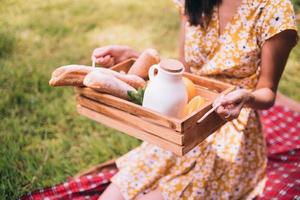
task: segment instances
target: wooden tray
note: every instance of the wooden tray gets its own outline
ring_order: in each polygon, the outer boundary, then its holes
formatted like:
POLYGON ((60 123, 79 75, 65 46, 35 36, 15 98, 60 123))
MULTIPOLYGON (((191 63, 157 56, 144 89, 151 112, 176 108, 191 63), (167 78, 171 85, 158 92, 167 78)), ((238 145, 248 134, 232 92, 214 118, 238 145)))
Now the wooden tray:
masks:
MULTIPOLYGON (((178 155, 182 156, 198 144, 223 125, 225 122, 214 112, 209 115, 200 123, 196 123, 206 112, 212 108, 212 103, 219 95, 228 93, 234 89, 234 86, 222 82, 207 78, 198 76, 188 73, 183 75, 193 81, 196 85, 197 93, 207 100, 205 104, 200 108, 184 118, 180 119, 167 117, 159 113, 122 99, 110 95, 97 92, 89 88, 81 87, 75 88, 77 103, 77 109, 80 114, 100 123, 142 140, 152 143, 163 148, 171 151, 178 155)), ((116 71, 122 71, 127 72, 134 62, 134 59, 130 59, 110 68, 116 71)))

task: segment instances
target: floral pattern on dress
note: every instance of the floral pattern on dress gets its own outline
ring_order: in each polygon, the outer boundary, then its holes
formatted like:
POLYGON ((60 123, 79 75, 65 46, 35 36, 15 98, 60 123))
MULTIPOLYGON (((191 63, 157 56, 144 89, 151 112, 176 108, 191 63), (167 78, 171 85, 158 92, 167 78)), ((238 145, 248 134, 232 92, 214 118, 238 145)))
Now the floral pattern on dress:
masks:
MULTIPOLYGON (((250 199, 262 193, 266 179, 265 173, 267 161, 265 140, 262 133, 257 112, 249 108, 243 108, 238 118, 226 124, 184 156, 180 157, 149 143, 145 142, 116 161, 119 171, 111 180, 119 187, 125 199, 134 199, 143 192, 159 188, 165 200, 232 199, 250 199)), ((232 19, 226 26, 223 34, 219 35, 219 29, 218 8, 214 8, 213 15, 207 27, 186 25, 185 52, 185 58, 193 73, 199 75, 213 78, 252 90, 255 88, 259 77, 261 49, 265 41, 275 35, 287 29, 297 30, 293 8, 291 2, 287 0, 243 0, 241 5, 232 19)), ((174 0, 183 15, 184 10, 182 0, 174 0)))

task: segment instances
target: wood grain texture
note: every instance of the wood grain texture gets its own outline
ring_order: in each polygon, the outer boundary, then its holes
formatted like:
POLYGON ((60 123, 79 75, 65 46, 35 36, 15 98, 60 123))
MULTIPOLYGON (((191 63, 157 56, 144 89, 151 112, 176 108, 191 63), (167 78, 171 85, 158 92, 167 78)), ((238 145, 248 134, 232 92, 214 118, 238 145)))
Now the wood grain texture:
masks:
POLYGON ((193 112, 189 115, 185 117, 183 122, 182 125, 182 129, 184 135, 188 129, 196 124, 199 119, 208 111, 212 108, 212 106, 213 100, 209 100, 211 101, 208 101, 197 110, 193 112))
POLYGON ((186 77, 193 81, 194 83, 198 85, 206 88, 210 90, 214 90, 220 93, 232 86, 232 85, 210 78, 199 76, 190 73, 186 73, 185 71, 184 76, 186 77))
POLYGON ((223 120, 223 119, 219 117, 217 113, 213 112, 213 113, 208 116, 208 117, 204 119, 202 123, 198 124, 197 123, 184 132, 184 140, 183 144, 184 148, 184 153, 188 152, 190 150, 207 138, 208 136, 212 134, 217 130, 223 125, 227 122, 223 120))
POLYGON ((142 117, 146 120, 148 120, 152 122, 175 130, 176 131, 181 132, 181 121, 177 119, 168 117, 160 114, 160 113, 144 108, 141 106, 125 100, 112 96, 112 95, 100 93, 96 91, 89 88, 79 87, 75 89, 76 93, 94 100, 99 102, 116 108, 127 112, 137 116, 142 117))
POLYGON ((183 135, 177 132, 172 129, 168 128, 149 122, 146 120, 136 116, 124 111, 108 106, 87 98, 83 96, 77 96, 77 103, 78 103, 82 106, 95 111, 113 119, 115 119, 123 122, 136 128, 148 133, 169 141, 179 145, 183 145, 183 135))
POLYGON ((137 59, 132 59, 134 58, 130 59, 129 59, 117 64, 117 65, 114 66, 110 68, 110 69, 120 72, 122 71, 126 73, 128 72, 130 68, 136 60, 137 59))
POLYGON ((196 95, 199 95, 207 100, 212 101, 218 97, 219 95, 219 93, 217 92, 212 91, 205 88, 201 87, 197 85, 195 86, 196 90, 196 95))
POLYGON ((115 119, 109 117, 92 110, 91 110, 80 105, 77 105, 77 109, 78 113, 91 119, 95 121, 110 127, 125 133, 129 135, 156 145, 164 149, 171 151, 177 155, 182 156, 183 154, 183 146, 177 145, 173 143, 167 141, 153 135, 147 133, 143 131, 125 123, 115 119))

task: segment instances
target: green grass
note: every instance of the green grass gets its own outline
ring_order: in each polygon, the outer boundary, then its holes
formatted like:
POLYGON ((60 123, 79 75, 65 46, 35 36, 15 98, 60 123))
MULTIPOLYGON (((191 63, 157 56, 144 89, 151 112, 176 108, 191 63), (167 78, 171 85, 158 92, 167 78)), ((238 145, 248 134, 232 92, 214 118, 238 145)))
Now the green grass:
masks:
MULTIPOLYGON (((280 83, 279 87, 279 91, 284 94, 295 100, 299 101, 300 103, 300 46, 299 41, 297 45, 294 49, 293 49, 291 53, 280 83)), ((300 30, 300 27, 298 23, 298 30, 300 30)))
MULTIPOLYGON (((78 115, 75 109, 75 100, 72 88, 52 88, 47 85, 52 70, 61 65, 74 63, 83 64, 90 64, 90 56, 93 49, 99 46, 115 43, 130 45, 140 50, 150 47, 158 48, 164 57, 177 57, 178 21, 178 13, 170 0, 164 1, 110 0, 105 1, 93 0, 82 1, 76 0, 52 0, 46 1, 34 0, 28 1, 14 0, 2 0, 0 7, 0 126, 0 199, 15 199, 25 192, 60 182, 73 175, 83 169, 123 154, 139 144, 137 140, 98 124, 78 115)), ((284 93, 299 101, 300 97, 299 89, 300 85, 299 75, 300 66, 298 62, 300 55, 300 46, 293 51, 279 89, 284 93)))

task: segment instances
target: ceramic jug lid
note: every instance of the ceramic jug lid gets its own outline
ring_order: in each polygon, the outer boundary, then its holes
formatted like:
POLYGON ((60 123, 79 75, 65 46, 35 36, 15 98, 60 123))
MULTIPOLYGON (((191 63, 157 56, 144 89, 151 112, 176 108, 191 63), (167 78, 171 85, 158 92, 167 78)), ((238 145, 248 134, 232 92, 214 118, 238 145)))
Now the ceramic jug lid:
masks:
POLYGON ((161 68, 169 72, 176 73, 181 72, 183 70, 184 66, 180 61, 173 59, 165 59, 161 61, 159 65, 160 65, 161 68))

